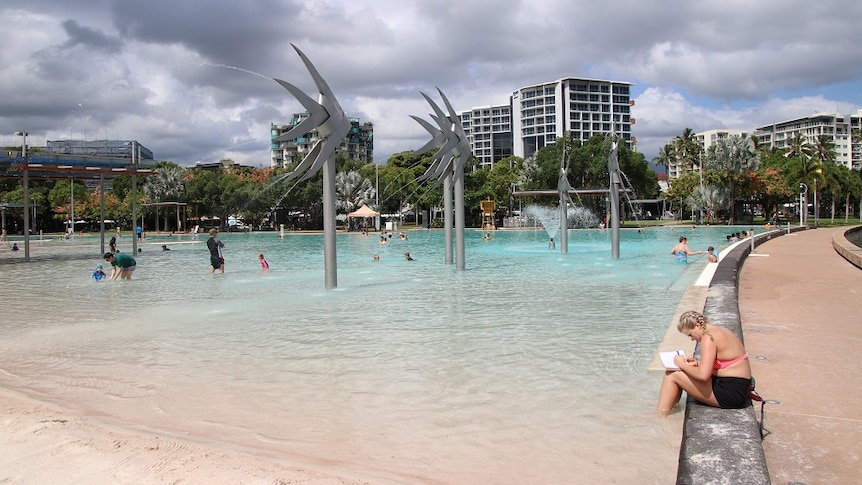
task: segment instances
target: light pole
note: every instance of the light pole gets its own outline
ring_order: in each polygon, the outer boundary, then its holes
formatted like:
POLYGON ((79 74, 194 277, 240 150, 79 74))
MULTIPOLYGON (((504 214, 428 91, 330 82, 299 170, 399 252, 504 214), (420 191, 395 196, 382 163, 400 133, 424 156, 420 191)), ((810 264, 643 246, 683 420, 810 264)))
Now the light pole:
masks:
MULTIPOLYGON (((814 227, 818 229, 819 223, 819 214, 818 195, 817 182, 817 178, 815 178, 814 181, 814 227)), ((819 178, 822 173, 822 169, 817 167, 816 172, 819 178)))
POLYGON ((379 194, 379 164, 375 163, 375 200, 375 210, 377 211, 377 215, 375 217, 375 230, 378 231, 380 230, 380 217, 379 194))
POLYGON ((28 132, 24 131, 20 131, 15 133, 18 136, 22 136, 22 159, 24 168, 22 172, 23 176, 23 194, 24 239, 24 256, 25 262, 30 262, 29 239, 30 222, 29 211, 29 177, 27 151, 27 140, 28 132))
POLYGON ((807 194, 808 190, 808 186, 804 183, 800 183, 799 187, 802 191, 800 193, 800 208, 799 212, 800 216, 800 225, 803 226, 805 225, 805 219, 807 215, 807 204, 805 204, 807 194))
MULTIPOLYGON (((700 208, 699 214, 699 218, 698 223, 702 224, 703 216, 703 209, 704 191, 703 168, 703 164, 702 160, 699 166, 700 186, 699 208, 700 208)), ((735 210, 732 206, 731 211, 735 210)))

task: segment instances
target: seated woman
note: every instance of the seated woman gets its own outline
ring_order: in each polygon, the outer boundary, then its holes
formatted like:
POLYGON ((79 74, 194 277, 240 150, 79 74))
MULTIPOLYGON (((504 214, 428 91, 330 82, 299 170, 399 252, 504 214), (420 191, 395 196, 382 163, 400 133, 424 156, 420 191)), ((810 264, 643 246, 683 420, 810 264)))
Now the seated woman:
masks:
POLYGON ((702 404, 723 408, 742 408, 750 405, 749 394, 751 379, 751 368, 744 346, 732 332, 725 328, 712 325, 701 312, 689 311, 681 315, 677 328, 682 333, 700 344, 700 361, 680 356, 673 358, 680 370, 666 372, 661 386, 657 408, 657 414, 665 417, 680 399, 683 389, 690 396, 702 404))

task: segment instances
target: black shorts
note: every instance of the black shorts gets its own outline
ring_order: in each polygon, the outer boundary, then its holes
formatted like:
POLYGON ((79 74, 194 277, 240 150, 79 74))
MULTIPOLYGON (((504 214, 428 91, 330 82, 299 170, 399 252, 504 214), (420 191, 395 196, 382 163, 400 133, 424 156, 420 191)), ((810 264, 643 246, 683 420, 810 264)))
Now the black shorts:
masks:
POLYGON ((747 407, 750 403, 749 393, 751 386, 751 379, 735 377, 722 377, 712 376, 712 385, 713 393, 720 407, 726 409, 735 409, 747 407))
POLYGON ((222 258, 216 257, 211 257, 211 266, 215 269, 219 269, 223 263, 224 262, 222 258))

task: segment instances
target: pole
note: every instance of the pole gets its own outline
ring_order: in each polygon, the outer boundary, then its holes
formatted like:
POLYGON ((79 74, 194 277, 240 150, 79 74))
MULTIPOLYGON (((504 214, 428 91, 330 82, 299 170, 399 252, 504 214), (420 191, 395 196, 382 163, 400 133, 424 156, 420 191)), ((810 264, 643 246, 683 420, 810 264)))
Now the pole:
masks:
POLYGON ((455 226, 456 248, 456 269, 461 270, 465 269, 465 213, 464 200, 465 190, 463 169, 461 169, 459 174, 457 174, 457 180, 454 187, 455 197, 455 226))
POLYGON ((104 255, 105 251, 105 211, 104 188, 104 174, 100 173, 99 176, 99 190, 100 194, 99 198, 100 210, 100 254, 104 255))
POLYGON ((817 178, 814 181, 814 227, 817 228, 819 224, 818 196, 817 183, 817 178))
POLYGON ((132 177, 132 211, 131 215, 132 227, 132 249, 133 255, 137 255, 137 233, 134 226, 137 224, 137 179, 136 175, 137 169, 137 151, 136 142, 132 140, 132 149, 131 151, 133 171, 132 177))
POLYGON ((444 219, 445 259, 445 263, 449 264, 453 263, 453 246, 452 242, 453 226, 453 205, 452 182, 453 177, 451 172, 444 177, 443 185, 444 199, 444 219))
POLYGON ((29 235, 30 229, 29 206, 29 179, 27 151, 27 141, 26 141, 28 133, 23 131, 16 133, 23 137, 22 146, 22 158, 25 168, 23 171, 23 190, 24 232, 24 247, 25 251, 24 258, 25 262, 30 262, 30 242, 29 235))
POLYGON ((75 228, 74 205, 74 179, 70 177, 70 222, 71 232, 70 237, 74 237, 75 233, 75 228))
POLYGON ((375 204, 375 210, 377 211, 377 215, 375 217, 375 230, 380 232, 380 216, 379 193, 379 164, 375 163, 375 172, 376 184, 375 195, 376 199, 375 204))
POLYGON ((323 208, 324 242, 325 287, 328 291, 337 287, 336 225, 336 212, 335 203, 336 199, 335 176, 336 169, 335 164, 335 155, 334 153, 323 163, 323 208))

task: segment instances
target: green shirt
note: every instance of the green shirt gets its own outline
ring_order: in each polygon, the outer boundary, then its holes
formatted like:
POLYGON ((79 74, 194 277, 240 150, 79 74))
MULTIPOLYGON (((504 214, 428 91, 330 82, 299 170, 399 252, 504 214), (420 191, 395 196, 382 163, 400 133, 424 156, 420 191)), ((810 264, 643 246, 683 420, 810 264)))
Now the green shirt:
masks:
POLYGON ((110 262, 112 266, 118 266, 121 268, 127 268, 131 267, 136 266, 136 262, 134 258, 126 254, 122 253, 117 253, 114 257, 114 261, 110 262))

